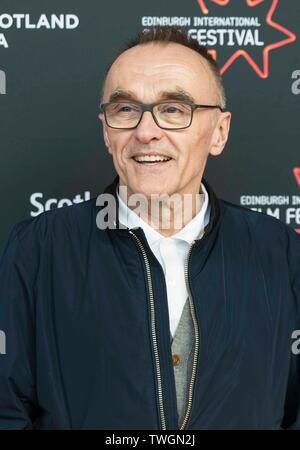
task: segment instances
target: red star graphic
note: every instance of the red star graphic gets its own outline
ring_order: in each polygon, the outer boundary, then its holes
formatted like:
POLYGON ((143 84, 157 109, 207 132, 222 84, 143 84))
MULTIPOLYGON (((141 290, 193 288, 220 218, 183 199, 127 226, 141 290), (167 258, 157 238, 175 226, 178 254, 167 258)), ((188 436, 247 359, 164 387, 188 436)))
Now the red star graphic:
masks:
MULTIPOLYGON (((256 73, 262 78, 267 78, 269 74, 269 52, 274 49, 281 47, 295 41, 296 39, 296 35, 271 19, 278 4, 278 0, 272 0, 270 8, 266 16, 266 23, 270 26, 280 31, 287 37, 281 40, 266 46, 263 51, 263 69, 261 69, 245 50, 237 50, 220 69, 222 75, 227 70, 235 60, 241 56, 244 57, 256 73)), ((197 0, 203 14, 208 14, 209 10, 206 4, 208 0, 197 0)), ((245 0, 248 7, 255 7, 266 0, 245 0)), ((212 2, 220 6, 227 6, 231 0, 209 0, 212 2)), ((211 53, 216 59, 216 51, 212 49, 211 53)))
MULTIPOLYGON (((293 172, 296 182, 297 183, 299 188, 300 188, 300 167, 295 167, 293 170, 293 172)), ((294 230, 299 233, 300 233, 300 228, 294 230)))
POLYGON ((294 175, 297 185, 298 183, 299 189, 300 187, 300 167, 295 167, 293 170, 294 175))

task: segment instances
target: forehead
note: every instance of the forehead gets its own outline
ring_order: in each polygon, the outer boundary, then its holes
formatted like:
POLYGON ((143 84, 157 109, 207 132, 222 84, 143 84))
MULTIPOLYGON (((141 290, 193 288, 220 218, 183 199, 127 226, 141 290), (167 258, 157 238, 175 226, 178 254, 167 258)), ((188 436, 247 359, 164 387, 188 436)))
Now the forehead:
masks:
POLYGON ((210 101, 216 97, 216 88, 214 76, 206 60, 200 55, 193 50, 179 44, 173 43, 164 44, 156 43, 147 43, 149 44, 139 45, 128 50, 121 54, 112 65, 106 79, 104 90, 103 100, 108 101, 112 93, 119 90, 124 91, 130 91, 136 99, 145 102, 150 102, 158 100, 161 93, 165 91, 186 91, 196 101, 210 101))

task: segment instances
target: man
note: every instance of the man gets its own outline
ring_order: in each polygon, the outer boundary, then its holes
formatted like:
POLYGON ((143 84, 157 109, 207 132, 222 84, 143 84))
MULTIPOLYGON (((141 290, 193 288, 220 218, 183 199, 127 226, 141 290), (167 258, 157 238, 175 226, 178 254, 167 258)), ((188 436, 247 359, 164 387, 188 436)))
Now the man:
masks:
POLYGON ((216 64, 205 49, 175 28, 159 28, 142 32, 114 61, 108 71, 102 91, 100 119, 103 125, 104 139, 118 176, 99 198, 65 208, 49 211, 33 219, 25 220, 14 227, 2 257, 0 271, 0 329, 6 333, 6 355, 0 355, 0 428, 81 429, 276 429, 300 427, 300 360, 292 337, 299 328, 300 284, 300 238, 293 230, 276 219, 218 199, 203 176, 208 155, 220 155, 228 138, 231 114, 225 110, 225 93, 216 64))

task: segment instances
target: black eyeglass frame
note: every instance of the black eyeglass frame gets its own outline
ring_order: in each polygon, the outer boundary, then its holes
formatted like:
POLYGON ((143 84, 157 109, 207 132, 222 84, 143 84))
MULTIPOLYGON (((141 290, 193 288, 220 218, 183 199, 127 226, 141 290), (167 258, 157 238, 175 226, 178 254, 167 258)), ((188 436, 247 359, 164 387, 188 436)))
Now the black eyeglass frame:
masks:
POLYGON ((187 102, 172 100, 166 100, 160 102, 148 104, 126 101, 101 103, 99 106, 100 110, 104 115, 107 126, 114 129, 123 129, 128 130, 137 128, 141 121, 143 116, 144 112, 148 111, 151 112, 153 119, 158 127, 162 129, 169 130, 178 130, 185 129, 191 126, 193 118, 194 111, 198 108, 218 108, 222 113, 226 110, 219 105, 210 105, 196 104, 191 102, 187 102), (153 108, 158 105, 167 103, 176 103, 183 104, 187 105, 191 107, 191 117, 190 122, 187 126, 178 128, 174 127, 168 128, 170 127, 164 127, 160 126, 153 112, 153 108), (141 115, 139 120, 137 124, 133 127, 114 127, 109 125, 106 114, 106 107, 111 104, 115 104, 116 103, 127 103, 125 104, 132 103, 138 105, 141 109, 141 115))

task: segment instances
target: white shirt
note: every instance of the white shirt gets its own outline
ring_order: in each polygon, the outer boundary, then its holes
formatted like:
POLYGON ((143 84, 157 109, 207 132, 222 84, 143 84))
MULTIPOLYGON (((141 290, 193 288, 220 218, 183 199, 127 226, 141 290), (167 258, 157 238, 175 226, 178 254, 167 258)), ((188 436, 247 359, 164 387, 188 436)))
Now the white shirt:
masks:
POLYGON ((149 245, 152 251, 164 270, 166 283, 170 326, 170 331, 173 338, 179 322, 186 301, 188 297, 188 293, 184 273, 184 266, 191 243, 196 239, 200 239, 204 232, 204 228, 209 221, 210 209, 208 194, 203 183, 201 183, 200 205, 202 205, 199 211, 193 219, 181 230, 170 237, 165 237, 143 220, 131 209, 126 205, 119 195, 118 185, 117 188, 117 194, 119 201, 119 221, 128 228, 141 227, 144 232, 149 245))

